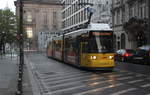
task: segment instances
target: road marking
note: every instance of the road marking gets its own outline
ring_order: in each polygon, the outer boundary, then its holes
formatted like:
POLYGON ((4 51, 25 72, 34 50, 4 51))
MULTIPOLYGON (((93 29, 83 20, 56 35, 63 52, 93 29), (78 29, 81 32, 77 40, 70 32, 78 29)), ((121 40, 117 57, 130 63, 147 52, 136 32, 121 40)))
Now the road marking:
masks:
POLYGON ((134 78, 131 76, 126 77, 119 78, 116 80, 124 80, 134 78))
POLYGON ((150 84, 147 84, 140 86, 144 88, 145 87, 150 87, 150 84))
POLYGON ((118 77, 125 76, 123 74, 119 74, 117 75, 110 75, 110 76, 114 77, 118 77))
POLYGON ((124 73, 129 73, 129 71, 117 69, 121 72, 124 73))
MULTIPOLYGON (((67 79, 69 78, 56 81, 54 81, 48 80, 44 82, 47 82, 47 85, 50 85, 52 83, 53 84, 67 81, 73 80, 76 79, 74 80, 79 79, 91 77, 92 79, 92 75, 83 75, 85 76, 74 77, 67 79)), ((129 79, 129 77, 124 77, 122 78, 118 78, 121 80, 129 79)), ((113 77, 119 77, 123 75, 121 75, 116 75, 113 77)), ((99 78, 98 74, 97 76, 96 74, 95 77, 99 78)), ((94 77, 93 76, 93 78, 94 78, 94 77)), ((117 80, 118 80, 118 79, 117 78, 117 80)))
POLYGON ((130 72, 128 73, 138 74, 136 76, 138 77, 145 76, 149 77, 149 75, 138 73, 130 71, 118 69, 118 68, 114 70, 117 70, 123 73, 127 73, 130 72))
POLYGON ((33 71, 35 67, 34 68, 33 63, 28 60, 26 56, 25 57, 25 64, 27 65, 27 69, 29 74, 29 77, 31 82, 32 92, 33 90, 33 95, 40 95, 41 91, 41 88, 38 83, 34 75, 34 72, 33 71))
POLYGON ((116 92, 117 93, 109 94, 112 95, 120 95, 128 92, 131 91, 137 90, 137 88, 131 88, 129 89, 128 89, 116 92))
POLYGON ((145 81, 140 79, 138 80, 134 80, 127 83, 134 83, 143 81, 145 81))
POLYGON ((150 79, 150 77, 148 78, 146 79, 150 79))
MULTIPOLYGON (((83 81, 76 81, 74 82, 61 84, 48 87, 48 89, 55 88, 62 86, 66 86, 72 84, 80 82, 84 82, 85 80, 81 80, 83 81)), ((102 83, 106 83, 114 80, 109 80, 101 81, 100 79, 97 81, 93 81, 93 82, 90 80, 86 81, 87 82, 91 81, 90 85, 91 84, 94 82, 94 83, 97 82, 96 86, 97 85, 102 84, 102 83), (100 81, 100 82, 99 83, 99 81, 100 81)), ((102 77, 101 79, 103 79, 102 77)))
POLYGON ((55 78, 45 79, 44 78, 45 82, 50 81, 56 80, 55 81, 60 79, 63 80, 67 78, 69 78, 80 77, 82 75, 90 75, 90 73, 87 73, 83 74, 79 74, 67 76, 63 76, 57 77, 55 78))
POLYGON ((79 93, 73 95, 85 95, 91 93, 93 93, 103 90, 110 88, 117 87, 118 86, 125 85, 122 83, 118 83, 118 84, 107 86, 105 86, 103 87, 90 90, 79 93))
POLYGON ((61 74, 49 75, 44 75, 47 77, 42 77, 42 79, 47 79, 52 78, 65 76, 69 76, 81 74, 90 73, 88 72, 78 72, 76 73, 67 73, 61 74))
POLYGON ((126 72, 129 74, 135 74, 132 72, 126 72))
POLYGON ((138 74, 138 75, 135 76, 137 77, 141 77, 146 76, 142 74, 138 74))
POLYGON ((76 77, 68 79, 61 80, 57 81, 53 81, 47 82, 48 85, 52 84, 50 83, 55 84, 68 81, 76 79, 74 80, 78 79, 91 77, 88 75, 88 76, 84 76, 76 77))
POLYGON ((86 85, 82 85, 82 86, 71 87, 66 89, 62 89, 54 91, 51 92, 52 95, 54 94, 55 95, 56 93, 60 93, 66 91, 72 90, 80 88, 86 87, 86 85))
POLYGON ((46 84, 43 80, 39 80, 43 86, 44 89, 48 91, 47 88, 48 88, 46 84))

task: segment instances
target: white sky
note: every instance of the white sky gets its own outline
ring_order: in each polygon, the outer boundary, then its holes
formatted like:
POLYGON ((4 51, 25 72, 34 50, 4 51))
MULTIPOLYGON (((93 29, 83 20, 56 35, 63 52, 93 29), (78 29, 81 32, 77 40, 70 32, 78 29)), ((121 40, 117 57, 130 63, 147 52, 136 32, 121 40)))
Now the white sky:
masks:
POLYGON ((17 1, 15 0, 0 0, 0 9, 2 9, 6 7, 7 5, 14 13, 15 11, 14 1, 17 1))

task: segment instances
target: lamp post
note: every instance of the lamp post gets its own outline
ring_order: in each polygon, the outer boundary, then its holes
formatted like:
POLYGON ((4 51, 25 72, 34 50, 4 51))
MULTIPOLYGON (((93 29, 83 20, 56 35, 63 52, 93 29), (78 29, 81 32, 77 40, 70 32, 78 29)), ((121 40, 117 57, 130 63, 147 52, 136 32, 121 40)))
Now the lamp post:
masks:
POLYGON ((18 34, 20 38, 19 42, 20 54, 20 64, 22 64, 23 66, 24 62, 24 54, 23 49, 24 45, 22 44, 24 44, 23 37, 23 7, 22 0, 19 0, 19 29, 18 34))
POLYGON ((18 39, 19 47, 20 52, 19 50, 19 71, 18 82, 16 95, 22 95, 23 92, 22 87, 23 72, 24 66, 24 50, 23 52, 24 47, 23 32, 23 7, 22 0, 18 0, 19 6, 19 27, 17 35, 18 39))
POLYGON ((150 44, 150 38, 149 40, 150 32, 150 0, 148 0, 148 20, 149 18, 148 23, 148 33, 147 37, 148 41, 148 44, 150 44))

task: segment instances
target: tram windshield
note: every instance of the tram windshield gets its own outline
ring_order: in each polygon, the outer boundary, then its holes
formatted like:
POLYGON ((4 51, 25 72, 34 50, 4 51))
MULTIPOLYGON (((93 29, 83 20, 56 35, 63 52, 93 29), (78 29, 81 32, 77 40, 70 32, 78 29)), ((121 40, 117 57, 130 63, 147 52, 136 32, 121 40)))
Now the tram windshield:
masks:
POLYGON ((111 31, 105 32, 107 31, 103 32, 102 31, 100 32, 90 32, 92 33, 90 38, 89 41, 89 52, 92 53, 106 53, 113 52, 113 33, 111 31))

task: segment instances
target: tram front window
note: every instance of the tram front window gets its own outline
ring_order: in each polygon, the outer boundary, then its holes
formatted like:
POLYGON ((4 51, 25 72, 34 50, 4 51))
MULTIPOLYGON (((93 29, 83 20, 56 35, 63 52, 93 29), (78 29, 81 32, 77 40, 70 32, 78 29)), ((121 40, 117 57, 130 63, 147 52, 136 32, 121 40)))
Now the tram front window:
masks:
MULTIPOLYGON (((94 34, 90 37, 89 42, 89 52, 92 53, 108 53, 113 52, 113 39, 112 35, 107 35, 109 34, 105 35, 105 33, 102 34, 104 35, 100 34, 94 34)), ((100 32, 93 32, 96 33, 102 33, 100 32)))

